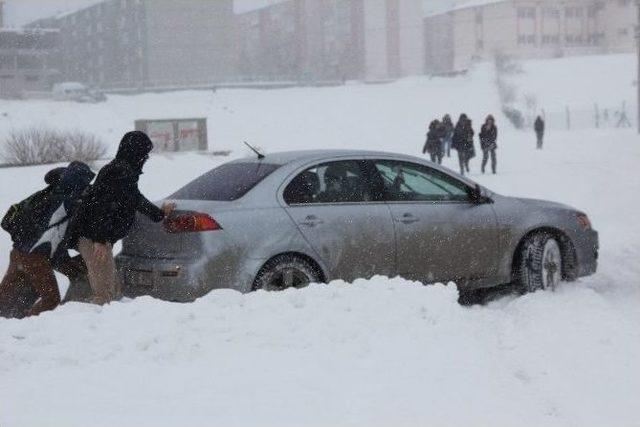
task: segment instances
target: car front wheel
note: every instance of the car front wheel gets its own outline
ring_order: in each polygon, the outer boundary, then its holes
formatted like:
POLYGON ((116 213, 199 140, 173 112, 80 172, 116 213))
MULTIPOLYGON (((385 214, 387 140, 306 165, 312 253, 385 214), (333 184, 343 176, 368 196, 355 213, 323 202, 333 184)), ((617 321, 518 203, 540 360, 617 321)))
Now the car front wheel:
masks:
POLYGON ((301 288, 306 286, 310 283, 319 282, 320 278, 318 272, 307 261, 300 257, 294 255, 285 254, 276 257, 268 261, 261 269, 254 281, 252 290, 256 290, 260 289, 270 291, 274 291, 283 290, 289 288, 301 288))
POLYGON ((562 279, 563 260, 560 245, 556 239, 548 233, 540 232, 528 237, 522 248, 521 260, 519 268, 519 284, 523 292, 532 292, 542 289, 548 289, 553 290, 558 286, 562 279))

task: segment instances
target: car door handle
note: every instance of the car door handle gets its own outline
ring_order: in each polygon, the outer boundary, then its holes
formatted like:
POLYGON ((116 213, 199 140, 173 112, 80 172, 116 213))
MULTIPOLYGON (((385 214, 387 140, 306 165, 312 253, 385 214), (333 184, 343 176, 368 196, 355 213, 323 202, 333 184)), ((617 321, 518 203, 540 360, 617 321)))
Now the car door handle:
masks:
POLYGON ((404 213, 401 218, 396 219, 398 223, 399 222, 406 224, 411 224, 420 221, 420 219, 409 213, 404 213))
POLYGON ((309 227, 313 227, 324 223, 325 222, 314 215, 308 215, 305 219, 304 221, 300 222, 300 225, 308 226, 309 227))

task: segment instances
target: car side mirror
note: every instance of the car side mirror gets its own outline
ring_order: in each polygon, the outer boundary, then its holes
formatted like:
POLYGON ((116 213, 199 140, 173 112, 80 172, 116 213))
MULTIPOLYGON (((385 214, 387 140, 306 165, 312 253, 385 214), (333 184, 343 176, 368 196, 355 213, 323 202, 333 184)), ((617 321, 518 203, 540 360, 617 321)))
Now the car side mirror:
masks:
POLYGON ((469 197, 472 203, 477 204, 489 204, 494 202, 486 193, 478 183, 474 188, 470 188, 469 193, 469 197))

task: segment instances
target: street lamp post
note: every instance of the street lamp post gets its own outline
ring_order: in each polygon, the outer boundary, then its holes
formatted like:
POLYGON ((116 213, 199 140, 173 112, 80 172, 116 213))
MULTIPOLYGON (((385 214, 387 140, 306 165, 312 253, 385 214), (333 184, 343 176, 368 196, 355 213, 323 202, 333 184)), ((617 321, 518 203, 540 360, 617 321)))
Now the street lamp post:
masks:
POLYGON ((637 76, 636 84, 637 96, 637 119, 638 133, 640 133, 640 0, 636 0, 636 5, 638 17, 638 20, 636 24, 635 32, 637 44, 638 53, 637 76))

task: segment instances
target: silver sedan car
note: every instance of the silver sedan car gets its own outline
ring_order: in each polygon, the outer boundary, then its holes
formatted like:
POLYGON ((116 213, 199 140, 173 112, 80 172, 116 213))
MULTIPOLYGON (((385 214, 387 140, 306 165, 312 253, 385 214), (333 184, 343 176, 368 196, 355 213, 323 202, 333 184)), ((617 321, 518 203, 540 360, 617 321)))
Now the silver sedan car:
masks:
POLYGON ((191 301, 217 288, 231 288, 244 292, 260 289, 277 290, 339 279, 350 281, 375 275, 399 276, 428 283, 454 281, 463 291, 510 284, 524 291, 552 288, 562 281, 592 274, 597 270, 598 237, 585 213, 557 203, 498 195, 447 169, 416 157, 382 152, 322 150, 288 152, 238 160, 224 164, 204 174, 167 198, 178 205, 176 213, 162 224, 156 224, 140 217, 132 233, 123 241, 123 249, 117 260, 126 296, 148 295, 174 301, 191 301))

